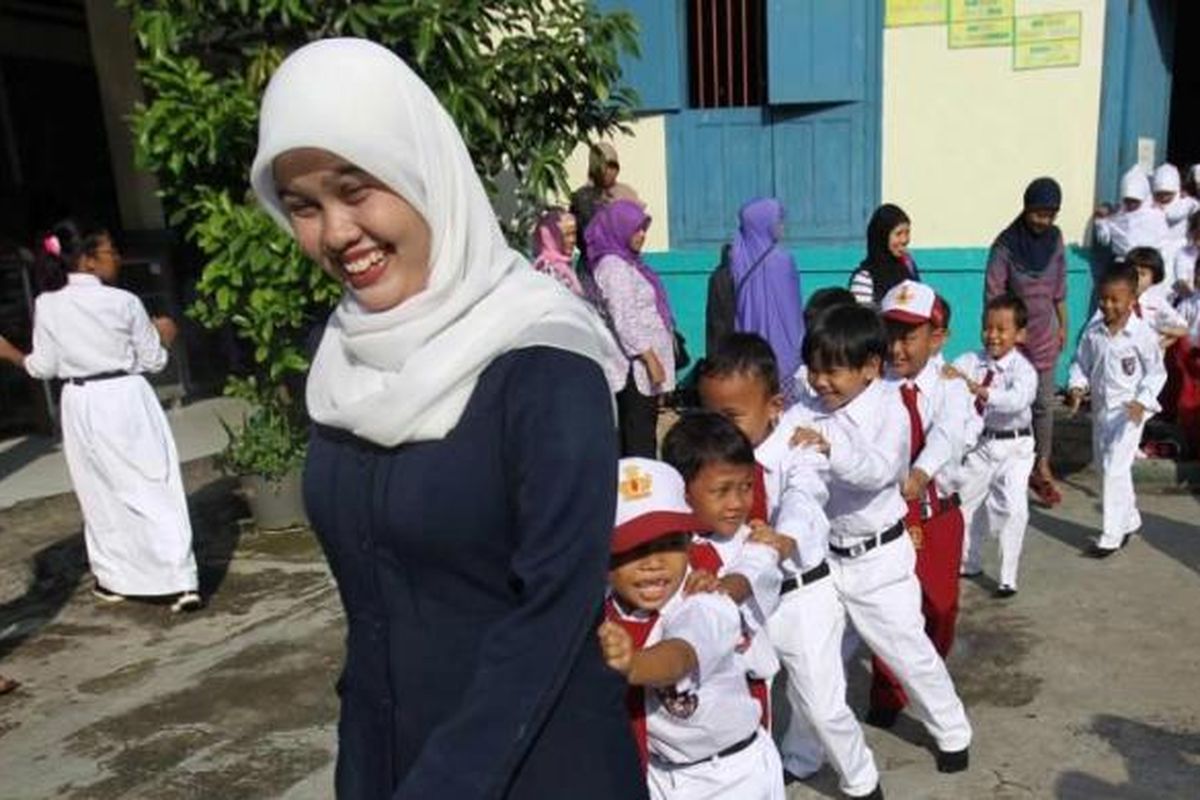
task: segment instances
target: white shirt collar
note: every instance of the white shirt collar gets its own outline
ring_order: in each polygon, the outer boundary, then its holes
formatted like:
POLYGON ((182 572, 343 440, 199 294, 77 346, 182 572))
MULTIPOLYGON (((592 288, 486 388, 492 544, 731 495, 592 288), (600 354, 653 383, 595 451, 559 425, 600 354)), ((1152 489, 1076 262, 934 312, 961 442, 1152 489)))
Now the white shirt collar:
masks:
POLYGON ((68 283, 74 285, 101 285, 101 279, 94 274, 79 272, 70 272, 67 276, 68 283))

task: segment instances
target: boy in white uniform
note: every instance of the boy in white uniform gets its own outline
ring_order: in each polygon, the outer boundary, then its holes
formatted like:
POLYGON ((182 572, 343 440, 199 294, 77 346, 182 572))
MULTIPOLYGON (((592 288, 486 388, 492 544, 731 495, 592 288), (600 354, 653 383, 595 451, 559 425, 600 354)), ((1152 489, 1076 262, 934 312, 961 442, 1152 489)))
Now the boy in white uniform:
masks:
POLYGON ((1016 594, 1020 553, 1029 518, 1027 485, 1035 458, 1031 408, 1036 397, 1038 382, 1037 370, 1016 347, 1024 341, 1028 319, 1027 308, 1021 298, 1006 294, 992 299, 986 306, 982 351, 965 353, 945 373, 963 380, 975 398, 974 410, 983 427, 977 444, 967 453, 958 479, 968 534, 960 571, 967 577, 982 573, 982 542, 989 532, 999 538, 1001 565, 997 597, 1006 598, 1016 594))
POLYGON ((802 404, 781 416, 782 402, 773 351, 762 338, 752 334, 733 334, 701 364, 698 389, 703 406, 730 419, 753 445, 760 481, 749 519, 766 521, 777 535, 794 540, 794 552, 780 563, 784 573, 779 605, 768 621, 767 634, 788 674, 788 695, 791 717, 781 744, 781 755, 789 775, 800 780, 817 772, 827 757, 839 775, 842 792, 851 797, 881 798, 878 771, 859 724, 847 702, 845 672, 841 651, 846 618, 832 583, 826 557, 828 527, 821 507, 828 496, 823 477, 826 460, 814 452, 789 448, 788 439, 802 404))
MULTIPOLYGON (((910 428, 910 464, 901 492, 908 506, 905 523, 917 554, 915 571, 921 587, 925 630, 940 656, 946 658, 952 649, 959 604, 959 569, 963 548, 964 521, 950 480, 962 461, 973 404, 964 384, 943 377, 932 356, 942 345, 947 323, 945 305, 930 286, 907 279, 891 289, 881 300, 880 309, 887 328, 890 349, 887 380, 904 402, 898 420, 910 428)), ((885 662, 875 658, 867 723, 890 729, 908 700, 885 662)))
POLYGON ((750 696, 738 647, 742 640, 743 619, 733 600, 721 593, 684 594, 692 532, 703 528, 686 503, 683 479, 668 465, 652 460, 631 458, 620 461, 618 498, 609 577, 611 590, 599 636, 606 662, 644 692, 644 744, 648 753, 647 780, 651 798, 666 800, 785 800, 782 770, 775 744, 759 724, 759 704, 750 696))
POLYGON ((1167 379, 1162 354, 1155 332, 1133 312, 1138 277, 1132 265, 1116 265, 1103 276, 1098 286, 1101 319, 1090 321, 1082 336, 1069 374, 1070 410, 1077 411, 1086 392, 1091 391, 1093 455, 1102 473, 1103 531, 1088 553, 1098 558, 1108 557, 1125 545, 1141 525, 1131 473, 1133 462, 1147 417, 1160 410, 1157 399, 1167 379))
POLYGON ((807 333, 802 351, 820 406, 806 408, 809 417, 791 436, 793 446, 814 448, 829 458, 829 499, 825 507, 830 526, 828 563, 837 593, 858 634, 895 674, 909 698, 914 715, 925 725, 937 744, 937 769, 943 773, 967 770, 972 730, 945 665, 927 635, 921 609, 921 590, 915 573, 916 553, 903 521, 908 510, 899 490, 909 472, 910 425, 897 423, 897 411, 904 407, 896 389, 880 379, 888 348, 886 333, 878 316, 869 307, 837 307, 823 316, 821 325, 807 333))

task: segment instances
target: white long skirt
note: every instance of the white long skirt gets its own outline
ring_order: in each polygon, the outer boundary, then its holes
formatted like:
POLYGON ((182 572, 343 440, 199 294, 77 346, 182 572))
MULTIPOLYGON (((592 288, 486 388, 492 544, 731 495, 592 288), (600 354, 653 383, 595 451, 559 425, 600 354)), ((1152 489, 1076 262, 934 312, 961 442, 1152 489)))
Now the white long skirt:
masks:
POLYGON ((139 375, 64 386, 61 403, 64 449, 68 467, 85 519, 85 538, 91 570, 102 587, 122 595, 165 595, 198 589, 197 568, 192 549, 192 533, 174 440, 161 406, 148 382, 139 375))

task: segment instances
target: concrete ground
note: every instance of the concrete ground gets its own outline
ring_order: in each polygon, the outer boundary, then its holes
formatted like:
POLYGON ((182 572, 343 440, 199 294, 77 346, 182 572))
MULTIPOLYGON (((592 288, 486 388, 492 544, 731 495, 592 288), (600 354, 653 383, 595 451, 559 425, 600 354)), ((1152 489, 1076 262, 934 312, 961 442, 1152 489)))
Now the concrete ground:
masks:
MULTIPOLYGON (((175 618, 164 607, 135 603, 106 606, 90 597, 77 507, 71 495, 27 501, 0 513, 0 542, 25 542, 38 582, 24 593, 0 602, 0 672, 23 681, 23 687, 0 700, 0 799, 330 798, 337 704, 333 687, 340 664, 342 627, 338 602, 319 551, 308 532, 264 534, 247 529, 230 484, 203 459, 185 468, 208 607, 197 614, 175 618)), ((1157 800, 1200 797, 1200 498, 1192 494, 1142 494, 1145 536, 1105 563, 1079 556, 1099 521, 1094 480, 1083 472, 1066 489, 1066 502, 1054 512, 1035 511, 1025 549, 1020 595, 1006 602, 991 598, 992 580, 964 583, 960 638, 950 664, 977 731, 970 772, 950 777, 936 774, 928 738, 918 724, 904 717, 893 731, 867 729, 890 799, 1053 798, 1064 800, 1157 800)), ((838 796, 829 770, 788 790, 792 800, 838 796)), ((865 684, 861 666, 852 673, 852 700, 861 709, 865 684)), ((995 555, 991 552, 987 574, 995 575, 995 555)))

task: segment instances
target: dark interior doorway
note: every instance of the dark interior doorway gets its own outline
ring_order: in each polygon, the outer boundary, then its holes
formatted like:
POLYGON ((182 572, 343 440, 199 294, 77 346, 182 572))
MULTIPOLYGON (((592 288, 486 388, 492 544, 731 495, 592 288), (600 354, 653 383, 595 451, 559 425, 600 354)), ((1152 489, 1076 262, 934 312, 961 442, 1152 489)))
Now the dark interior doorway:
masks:
POLYGON ((1169 116, 1167 159, 1184 170, 1191 165, 1200 163, 1200 50, 1189 40, 1200 28, 1200 3, 1189 0, 1175 3, 1175 16, 1174 33, 1175 41, 1169 116))

